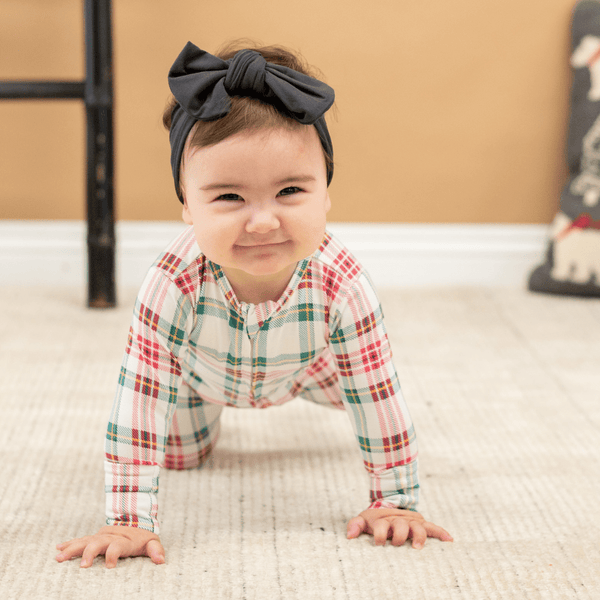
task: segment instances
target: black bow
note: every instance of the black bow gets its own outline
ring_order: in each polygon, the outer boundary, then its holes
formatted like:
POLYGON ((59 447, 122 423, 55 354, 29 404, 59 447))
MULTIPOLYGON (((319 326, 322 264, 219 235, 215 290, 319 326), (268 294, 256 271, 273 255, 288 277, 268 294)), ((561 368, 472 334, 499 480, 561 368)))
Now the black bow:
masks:
POLYGON ((169 73, 169 86, 175 98, 184 110, 197 120, 214 120, 224 116, 230 111, 230 96, 239 95, 248 95, 258 97, 267 102, 272 100, 284 107, 291 117, 303 124, 312 124, 330 108, 334 101, 334 90, 323 82, 284 66, 269 63, 256 51, 247 49, 238 52, 233 58, 226 61, 216 57, 188 42, 173 64, 169 73))

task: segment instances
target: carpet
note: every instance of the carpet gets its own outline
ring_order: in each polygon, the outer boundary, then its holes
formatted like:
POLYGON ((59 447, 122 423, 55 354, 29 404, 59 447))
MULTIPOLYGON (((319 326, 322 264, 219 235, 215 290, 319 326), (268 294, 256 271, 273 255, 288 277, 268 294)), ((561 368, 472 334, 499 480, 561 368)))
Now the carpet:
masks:
POLYGON ((78 561, 55 563, 57 542, 93 533, 103 525, 103 440, 136 291, 122 291, 117 310, 86 310, 81 291, 68 288, 2 287, 0 295, 0 597, 4 599, 186 598, 251 600, 292 599, 600 599, 600 301, 535 295, 516 289, 434 289, 382 290, 380 294, 400 381, 414 421, 420 446, 421 514, 454 534, 453 544, 430 539, 423 549, 374 545, 370 536, 346 540, 346 523, 368 505, 367 476, 346 414, 299 400, 267 410, 225 409, 220 442, 203 470, 161 473, 161 538, 166 550, 166 564, 157 566, 145 558, 122 559, 115 570, 107 570, 101 557, 88 569, 80 569, 78 561))

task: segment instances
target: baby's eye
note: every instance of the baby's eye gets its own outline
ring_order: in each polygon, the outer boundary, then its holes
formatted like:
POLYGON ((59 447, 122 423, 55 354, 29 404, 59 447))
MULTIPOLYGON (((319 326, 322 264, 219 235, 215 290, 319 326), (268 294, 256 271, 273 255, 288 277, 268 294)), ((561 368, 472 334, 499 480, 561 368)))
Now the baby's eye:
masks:
POLYGON ((221 195, 216 198, 216 200, 231 201, 244 200, 239 195, 232 193, 227 193, 221 195))
POLYGON ((283 196, 292 195, 298 193, 302 191, 302 189, 296 186, 292 186, 284 189, 280 191, 278 195, 283 196))

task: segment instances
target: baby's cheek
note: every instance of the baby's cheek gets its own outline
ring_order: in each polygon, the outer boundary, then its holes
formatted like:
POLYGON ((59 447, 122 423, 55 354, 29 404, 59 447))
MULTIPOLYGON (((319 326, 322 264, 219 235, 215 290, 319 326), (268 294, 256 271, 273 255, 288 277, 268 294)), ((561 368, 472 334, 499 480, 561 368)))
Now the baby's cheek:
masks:
POLYGON ((324 218, 318 219, 313 218, 309 220, 305 223, 303 228, 304 234, 306 241, 312 245, 317 245, 317 247, 321 244, 325 231, 326 226, 326 222, 324 218))

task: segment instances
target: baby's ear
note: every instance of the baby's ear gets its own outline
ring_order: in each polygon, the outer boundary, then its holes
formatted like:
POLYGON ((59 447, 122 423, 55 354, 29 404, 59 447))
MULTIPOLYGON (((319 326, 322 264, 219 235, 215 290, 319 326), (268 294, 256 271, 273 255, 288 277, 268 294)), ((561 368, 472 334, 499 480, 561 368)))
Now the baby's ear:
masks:
POLYGON ((191 213, 188 208, 187 201, 184 195, 183 199, 182 218, 184 222, 188 225, 193 225, 193 221, 191 213))

